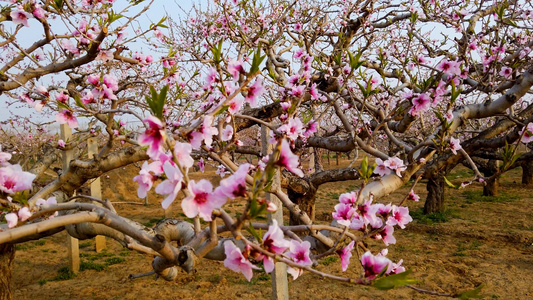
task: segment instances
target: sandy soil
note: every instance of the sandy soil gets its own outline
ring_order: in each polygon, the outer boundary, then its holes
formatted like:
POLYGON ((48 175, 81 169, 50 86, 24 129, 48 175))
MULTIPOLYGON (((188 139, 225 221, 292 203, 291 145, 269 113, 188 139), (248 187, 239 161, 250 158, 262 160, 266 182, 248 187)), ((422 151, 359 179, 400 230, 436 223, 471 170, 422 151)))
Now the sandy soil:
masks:
MULTIPOLYGON (((461 190, 447 190, 446 213, 428 218, 419 214, 424 201, 408 204, 416 220, 405 229, 394 231, 398 244, 389 246, 389 256, 394 262, 402 258, 406 267, 412 269, 418 287, 444 293, 455 293, 471 289, 481 284, 485 285, 482 291, 483 299, 533 299, 533 210, 533 189, 519 185, 520 174, 518 169, 503 176, 500 197, 487 199, 481 197, 481 186, 476 186, 461 190)), ((182 273, 176 281, 168 282, 151 276, 130 280, 127 275, 149 272, 152 257, 124 249, 117 243, 108 239, 106 252, 97 254, 94 250, 94 240, 80 241, 81 259, 86 269, 70 279, 62 280, 61 275, 68 263, 66 251, 66 233, 40 240, 20 244, 16 256, 14 275, 14 299, 194 299, 271 299, 271 284, 269 275, 257 272, 249 284, 242 275, 225 268, 222 262, 201 260, 192 274, 182 273)), ((443 298, 418 293, 408 288, 400 288, 390 291, 379 291, 371 287, 346 284, 306 273, 295 281, 289 278, 289 291, 291 299, 426 299, 443 298)), ((142 202, 136 195, 136 184, 131 181, 134 167, 115 171, 103 177, 104 196, 115 202, 142 202)), ((327 183, 318 194, 317 215, 319 222, 328 223, 339 194, 354 189, 359 182, 327 183)), ((146 224, 152 224, 163 217, 159 198, 151 193, 148 206, 123 203, 115 205, 119 213, 146 224)), ((354 254, 349 270, 343 274, 338 257, 332 256, 322 261, 316 269, 338 275, 358 277, 361 271, 354 254)), ((406 193, 405 188, 380 201, 399 203, 406 193)), ((466 169, 451 174, 448 178, 458 183, 469 175, 466 169)), ((369 246, 375 253, 384 247, 382 241, 370 241, 369 246)), ((426 194, 424 181, 414 188, 423 200, 426 194)), ((239 209, 241 204, 235 202, 228 209, 239 209)), ((177 207, 173 213, 177 217, 182 216, 177 207)))

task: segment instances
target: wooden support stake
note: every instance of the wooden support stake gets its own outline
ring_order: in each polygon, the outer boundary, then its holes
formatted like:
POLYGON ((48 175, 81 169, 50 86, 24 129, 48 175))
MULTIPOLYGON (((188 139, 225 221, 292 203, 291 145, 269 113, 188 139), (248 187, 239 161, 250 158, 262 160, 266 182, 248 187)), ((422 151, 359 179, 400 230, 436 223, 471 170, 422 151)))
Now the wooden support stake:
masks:
POLYGON ((164 210, 164 217, 167 218, 172 218, 172 209, 170 205, 168 208, 164 210))
MULTIPOLYGON (((69 266, 70 270, 74 273, 78 273, 80 266, 79 247, 79 243, 78 239, 71 237, 73 236, 68 235, 67 239, 67 243, 69 262, 69 266)), ((63 167, 62 172, 65 174, 67 171, 71 160, 73 159, 74 149, 72 149, 63 151, 63 167)), ((71 142, 71 131, 70 127, 66 124, 60 124, 61 137, 65 143, 71 142)))
MULTIPOLYGON (((289 299, 287 275, 287 265, 281 262, 276 262, 274 270, 272 273, 272 296, 274 300, 289 299)), ((267 193, 266 196, 267 201, 273 202, 278 208, 276 212, 268 214, 268 222, 272 224, 272 220, 276 220, 279 226, 284 226, 283 217, 283 211, 281 202, 274 194, 267 193)), ((269 136, 268 133, 268 129, 265 125, 261 125, 261 134, 262 153, 268 154, 272 152, 272 145, 268 143, 269 136)), ((274 178, 273 187, 282 185, 279 170, 275 172, 274 178)))
MULTIPOLYGON (((101 185, 101 181, 99 177, 91 182, 90 187, 91 196, 98 199, 102 199, 101 185)), ((96 138, 89 138, 87 142, 88 154, 90 160, 98 154, 98 144, 96 138)), ((96 251, 98 253, 102 251, 102 250, 106 248, 106 241, 105 236, 99 235, 95 237, 96 251)))

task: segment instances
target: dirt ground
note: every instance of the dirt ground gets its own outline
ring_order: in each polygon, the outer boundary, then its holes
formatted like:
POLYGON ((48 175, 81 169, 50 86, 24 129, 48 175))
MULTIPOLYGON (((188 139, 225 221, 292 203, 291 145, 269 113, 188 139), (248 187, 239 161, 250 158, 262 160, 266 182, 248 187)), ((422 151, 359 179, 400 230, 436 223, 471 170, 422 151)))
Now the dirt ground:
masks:
MULTIPOLYGON (((486 299, 533 299, 533 188, 520 185, 520 170, 516 170, 502 176, 500 197, 481 198, 481 186, 471 186, 460 190, 446 189, 446 213, 423 216, 420 211, 424 201, 408 203, 414 221, 403 230, 396 229, 397 244, 388 246, 389 256, 393 261, 404 260, 404 265, 413 271, 411 276, 419 281, 414 286, 442 293, 454 293, 469 290, 483 283, 482 296, 486 299)), ((80 250, 83 270, 74 277, 65 272, 68 261, 66 250, 66 233, 61 233, 51 237, 18 245, 14 271, 14 299, 157 299, 271 299, 270 275, 257 271, 249 284, 243 276, 224 267, 222 262, 201 260, 192 274, 182 273, 176 281, 169 282, 150 276, 130 280, 127 275, 150 272, 152 257, 122 248, 118 243, 108 239, 106 252, 95 253, 93 240, 80 241, 80 250)), ((379 291, 371 287, 353 285, 319 277, 313 274, 306 273, 296 280, 289 279, 290 299, 436 299, 444 297, 421 294, 408 288, 400 288, 389 291, 379 291)), ((150 226, 163 217, 159 196, 150 193, 148 206, 136 205, 127 202, 143 203, 136 195, 137 184, 131 181, 135 170, 131 167, 112 172, 102 177, 104 196, 114 202, 118 213, 150 226)), ((338 194, 352 190, 361 183, 355 181, 325 184, 318 193, 317 206, 317 220, 321 223, 329 223, 334 205, 338 203, 338 194)), ((342 273, 339 258, 334 255, 325 259, 317 266, 318 270, 342 276, 359 277, 361 270, 355 254, 347 272, 342 273)), ((457 183, 472 176, 467 169, 459 169, 447 177, 457 183)), ((408 191, 408 186, 379 201, 399 203, 408 191)), ((374 254, 384 247, 382 241, 370 241, 369 246, 374 254)), ((424 180, 414 189, 424 200, 426 193, 424 180)), ((177 204, 173 214, 178 218, 183 216, 177 204)), ((230 210, 238 210, 242 204, 236 203, 229 205, 230 210)))

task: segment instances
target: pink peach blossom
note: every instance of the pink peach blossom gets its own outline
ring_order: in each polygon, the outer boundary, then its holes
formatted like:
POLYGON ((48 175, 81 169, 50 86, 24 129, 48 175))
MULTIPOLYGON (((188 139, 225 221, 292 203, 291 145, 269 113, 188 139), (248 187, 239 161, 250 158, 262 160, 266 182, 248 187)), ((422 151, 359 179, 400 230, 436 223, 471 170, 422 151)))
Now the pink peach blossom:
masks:
POLYGON ((249 169, 251 165, 247 163, 240 165, 236 172, 227 178, 221 180, 219 186, 215 189, 215 193, 221 194, 228 198, 233 199, 238 197, 242 197, 246 195, 246 177, 249 169))
POLYGON ((57 122, 60 124, 67 124, 70 128, 74 128, 73 129, 78 127, 78 123, 77 119, 71 111, 67 109, 64 109, 63 112, 56 113, 55 117, 57 122))
POLYGON ((174 146, 174 154, 177 160, 180 165, 186 168, 191 168, 194 164, 194 160, 191 155, 192 151, 192 147, 191 144, 187 143, 176 142, 174 146))
POLYGON ((7 162, 11 159, 12 155, 9 153, 3 152, 2 153, 0 149, 0 164, 3 164, 7 162))
POLYGON ((385 166, 391 170, 395 171, 397 176, 399 177, 403 177, 401 175, 401 172, 405 171, 407 168, 402 160, 396 157, 391 157, 384 162, 385 166))
POLYGON ((369 250, 362 255, 361 259, 361 263, 363 267, 364 273, 365 278, 370 279, 374 279, 378 275, 384 270, 386 270, 385 272, 389 271, 389 268, 392 269, 392 262, 387 258, 381 255, 373 256, 369 250))
POLYGON ((375 161, 377 165, 376 166, 373 173, 376 174, 380 175, 378 176, 383 176, 387 175, 391 173, 391 171, 385 164, 382 159, 378 158, 377 157, 375 161))
POLYGON ((139 185, 137 192, 138 198, 145 198, 147 195, 147 193, 151 188, 153 184, 157 179, 158 177, 149 172, 154 172, 154 168, 158 168, 158 166, 153 163, 149 164, 145 161, 142 166, 142 168, 137 176, 133 177, 133 181, 136 181, 139 185))
POLYGON ((386 225, 382 231, 379 234, 381 238, 387 247, 390 244, 394 244, 396 243, 396 239, 393 235, 394 231, 394 227, 390 225, 386 225))
POLYGON ((224 242, 225 255, 226 257, 224 261, 224 266, 230 269, 235 272, 243 274, 249 282, 253 276, 253 272, 252 269, 259 269, 259 268, 251 264, 251 262, 243 256, 241 250, 231 241, 224 242))
MULTIPOLYGON (((284 235, 276 220, 274 219, 267 232, 263 237, 263 248, 268 251, 275 254, 282 254, 286 249, 290 247, 290 242, 284 239, 284 235)), ((270 257, 264 255, 263 261, 265 272, 268 273, 272 272, 274 268, 274 260, 270 257)))
POLYGON ((12 22, 17 25, 21 24, 27 27, 29 27, 28 19, 32 17, 33 16, 29 13, 22 10, 13 10, 15 11, 11 11, 10 15, 12 19, 12 22))
POLYGON ((332 217, 337 220, 337 222, 341 225, 346 226, 350 226, 351 219, 356 215, 356 211, 355 208, 353 208, 351 204, 338 203, 335 207, 334 206, 335 212, 332 213, 332 217))
POLYGON ((255 80, 255 81, 252 85, 248 87, 247 94, 245 98, 246 101, 248 101, 251 107, 257 107, 258 105, 259 98, 261 97, 265 90, 262 84, 262 79, 259 78, 255 80))
POLYGON ((458 151, 462 149, 462 146, 460 144, 460 140, 455 138, 451 137, 449 142, 450 148, 453 154, 456 155, 458 151))
POLYGON ((355 241, 351 241, 347 246, 342 249, 337 251, 337 252, 340 256, 341 260, 342 271, 345 272, 347 269, 349 265, 351 256, 352 256, 352 252, 354 247, 355 241))
POLYGON ((165 134, 164 128, 161 120, 154 116, 150 116, 142 120, 148 124, 148 129, 146 129, 144 133, 139 136, 138 141, 140 145, 144 146, 148 146, 147 153, 149 157, 156 160, 163 151, 163 145, 165 134))
POLYGON ((228 124, 222 131, 222 135, 221 137, 222 141, 230 141, 233 136, 233 126, 232 126, 228 124))
POLYGON ((16 213, 9 213, 4 216, 6 221, 8 225, 8 228, 12 228, 16 226, 18 222, 18 217, 16 213))
POLYGON ((226 201, 226 197, 213 192, 213 187, 210 181, 202 179, 197 183, 193 180, 191 180, 188 185, 188 189, 191 195, 183 199, 181 206, 186 217, 193 218, 198 215, 206 221, 212 221, 212 211, 221 207, 226 201))
POLYGON ((409 211, 408 207, 399 206, 401 207, 399 207, 394 205, 392 210, 392 214, 387 220, 387 225, 391 225, 392 226, 397 225, 401 228, 404 229, 406 224, 407 224, 413 220, 411 216, 409 215, 409 211))
POLYGON ((23 171, 20 165, 16 164, 17 165, 8 165, 0 168, 0 191, 10 194, 14 194, 16 192, 31 189, 33 181, 37 175, 27 172, 23 171))
MULTIPOLYGON (((314 263, 312 261, 310 258, 310 250, 311 244, 307 241, 299 242, 291 239, 289 250, 290 251, 285 254, 289 257, 297 264, 303 267, 310 266, 314 263)), ((297 279, 303 272, 300 268, 288 267, 287 272, 293 276, 293 279, 297 279)))
POLYGON ((101 61, 105 63, 106 62, 111 61, 114 59, 113 50, 100 50, 98 54, 95 59, 101 61))
POLYGON ((28 207, 22 207, 18 212, 18 216, 20 220, 21 221, 25 221, 29 218, 30 218, 32 214, 28 207))
POLYGON ((302 170, 298 168, 299 163, 298 156, 294 155, 291 150, 290 147, 289 143, 284 139, 283 138, 281 145, 280 160, 279 158, 278 164, 286 168, 293 173, 300 177, 303 177, 304 175, 302 170))
POLYGON ((523 134, 521 141, 523 143, 529 143, 533 141, 533 123, 528 123, 526 127, 523 129, 521 133, 523 134))
POLYGON ((167 178, 167 180, 163 181, 156 187, 155 192, 162 195, 167 195, 167 197, 163 200, 162 205, 163 209, 167 209, 170 205, 175 199, 182 186, 183 175, 177 166, 170 161, 166 161, 163 166, 164 171, 167 178))
POLYGON ((229 62, 228 65, 227 69, 233 78, 233 80, 237 81, 239 79, 239 75, 242 74, 246 74, 246 72, 243 67, 243 62, 241 61, 237 61, 233 60, 229 62))
POLYGON ((418 196, 412 189, 409 193, 408 198, 406 199, 411 200, 412 200, 416 202, 418 202, 420 198, 420 196, 418 196))

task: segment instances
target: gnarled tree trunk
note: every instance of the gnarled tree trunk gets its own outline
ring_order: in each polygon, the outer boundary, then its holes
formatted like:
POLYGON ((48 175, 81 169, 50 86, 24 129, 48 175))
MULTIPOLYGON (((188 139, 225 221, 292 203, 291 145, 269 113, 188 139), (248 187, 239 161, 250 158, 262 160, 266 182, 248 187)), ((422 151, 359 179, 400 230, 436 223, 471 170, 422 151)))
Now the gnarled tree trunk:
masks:
POLYGON ((439 212, 443 212, 444 194, 445 183, 444 176, 440 173, 429 179, 426 187, 428 192, 428 194, 424 206, 424 214, 439 212))
POLYGON ((522 166, 522 184, 527 185, 529 185, 533 183, 533 161, 527 161, 529 162, 525 162, 522 166))
MULTIPOLYGON (((497 196, 498 194, 499 182, 500 177, 499 175, 486 181, 486 184, 484 185, 483 192, 483 196, 497 196)), ((482 171, 486 177, 489 177, 495 174, 499 171, 499 165, 498 161, 494 160, 489 160, 487 164, 487 169, 483 170, 482 171)))
POLYGON ((12 268, 15 255, 15 249, 14 245, 10 244, 0 244, 0 300, 12 300, 11 288, 12 268))
MULTIPOLYGON (((309 189, 307 193, 303 194, 295 191, 288 188, 287 190, 290 200, 294 203, 298 205, 302 212, 305 212, 314 222, 315 218, 315 209, 316 189, 314 188, 309 189)), ((291 213, 290 218, 289 225, 301 225, 303 224, 300 220, 299 216, 291 213)))
POLYGON ((499 176, 497 176, 493 179, 491 179, 486 181, 486 185, 483 188, 483 196, 496 196, 498 195, 499 185, 499 176))

